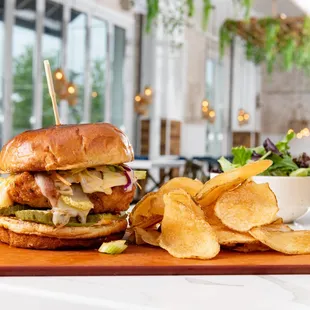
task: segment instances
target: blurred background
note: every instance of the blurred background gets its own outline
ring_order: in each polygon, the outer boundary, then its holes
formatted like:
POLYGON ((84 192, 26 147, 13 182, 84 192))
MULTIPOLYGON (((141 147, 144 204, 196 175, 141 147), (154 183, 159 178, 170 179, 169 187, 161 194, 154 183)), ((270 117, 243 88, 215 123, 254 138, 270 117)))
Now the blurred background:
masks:
POLYGON ((0 77, 0 118, 1 146, 13 136, 25 130, 51 126, 54 122, 53 110, 48 93, 43 64, 43 59, 49 59, 52 67, 62 123, 111 122, 126 132, 134 146, 136 157, 134 168, 149 170, 154 185, 176 174, 183 174, 208 178, 209 172, 217 167, 217 159, 221 156, 230 156, 231 147, 239 145, 253 147, 259 145, 267 136, 276 141, 280 139, 290 130, 294 130, 298 136, 292 143, 292 153, 310 152, 309 124, 310 116, 310 23, 307 16, 310 11, 310 1, 302 0, 133 0, 0 0, 0 77))

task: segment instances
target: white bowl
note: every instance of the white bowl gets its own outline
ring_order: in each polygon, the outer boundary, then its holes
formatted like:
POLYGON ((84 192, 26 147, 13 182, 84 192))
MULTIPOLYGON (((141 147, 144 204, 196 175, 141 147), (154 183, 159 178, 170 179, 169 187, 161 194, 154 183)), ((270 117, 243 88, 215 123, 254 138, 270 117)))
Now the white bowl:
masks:
MULTIPOLYGON (((285 223, 290 223, 296 220, 305 214, 310 206, 310 177, 289 177, 267 176, 256 176, 252 179, 257 183, 269 183, 270 188, 275 194, 277 198, 278 202, 279 209, 278 216, 282 218, 285 223)), ((210 177, 213 178, 218 174, 211 173, 210 177)))

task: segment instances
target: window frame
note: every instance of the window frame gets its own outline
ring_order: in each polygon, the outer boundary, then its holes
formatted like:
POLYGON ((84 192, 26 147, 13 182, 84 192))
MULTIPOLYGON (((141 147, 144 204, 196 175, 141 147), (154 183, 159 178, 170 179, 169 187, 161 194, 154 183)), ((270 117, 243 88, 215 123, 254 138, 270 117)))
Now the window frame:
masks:
MULTIPOLYGON (((86 63, 84 71, 85 75, 85 90, 83 106, 83 122, 90 122, 91 94, 91 76, 88 69, 91 68, 90 46, 87 42, 91 42, 91 22, 92 18, 100 19, 106 22, 108 27, 107 62, 106 70, 107 70, 105 105, 104 122, 111 122, 111 117, 112 93, 111 88, 114 39, 114 27, 117 26, 124 29, 126 36, 123 82, 124 90, 124 100, 123 117, 127 135, 132 139, 133 127, 133 118, 134 114, 132 101, 134 88, 133 70, 134 68, 134 36, 135 22, 134 15, 119 12, 99 4, 94 0, 51 0, 54 2, 63 5, 63 24, 62 47, 61 62, 64 72, 67 72, 68 47, 68 25, 70 18, 71 8, 86 14, 87 22, 86 49, 86 63)), ((16 0, 5 0, 5 18, 4 22, 5 40, 6 44, 4 48, 3 67, 6 77, 3 81, 3 112, 4 120, 2 124, 2 144, 6 142, 11 138, 12 132, 12 116, 11 99, 13 83, 12 56, 12 34, 15 21, 14 13, 16 0)), ((33 70, 34 83, 33 114, 35 117, 34 129, 42 127, 43 99, 43 85, 40 72, 42 72, 42 40, 44 33, 44 19, 46 0, 40 0, 37 5, 36 12, 36 20, 42 20, 36 27, 35 56, 33 70)), ((66 102, 62 101, 59 105, 60 114, 62 122, 67 123, 69 110, 66 102)))

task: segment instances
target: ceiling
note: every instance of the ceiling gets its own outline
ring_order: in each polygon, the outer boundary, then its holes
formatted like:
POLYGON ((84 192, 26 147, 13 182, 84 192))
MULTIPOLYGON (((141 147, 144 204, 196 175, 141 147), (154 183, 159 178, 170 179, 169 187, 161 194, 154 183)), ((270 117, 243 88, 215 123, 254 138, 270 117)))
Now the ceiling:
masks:
MULTIPOLYGON (((277 5, 277 11, 280 15, 280 13, 284 13, 288 16, 296 16, 303 15, 306 13, 300 9, 300 7, 295 4, 293 0, 278 0, 276 1, 277 5)), ((256 12, 261 13, 264 15, 272 15, 272 0, 255 0, 254 3, 253 8, 256 12)))

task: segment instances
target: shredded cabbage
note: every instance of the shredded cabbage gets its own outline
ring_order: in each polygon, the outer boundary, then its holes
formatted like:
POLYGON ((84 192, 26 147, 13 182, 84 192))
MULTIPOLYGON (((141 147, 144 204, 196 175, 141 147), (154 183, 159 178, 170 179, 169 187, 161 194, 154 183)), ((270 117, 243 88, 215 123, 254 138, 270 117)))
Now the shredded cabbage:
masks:
POLYGON ((146 178, 146 171, 134 171, 134 175, 137 180, 141 180, 146 178))
POLYGON ((128 182, 124 174, 117 172, 113 172, 107 169, 103 172, 103 179, 98 177, 98 173, 101 175, 99 171, 88 171, 86 170, 80 173, 81 185, 84 193, 104 192, 106 194, 110 195, 112 192, 112 187, 125 185, 128 182))

